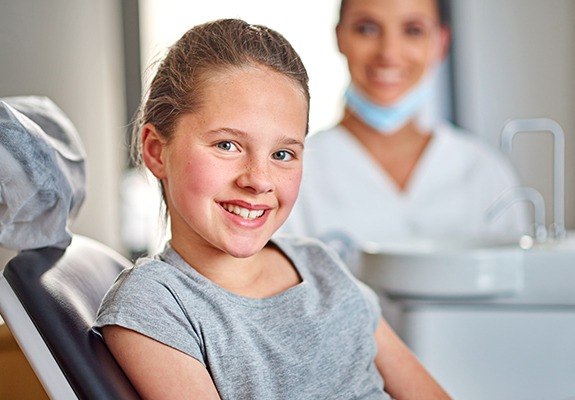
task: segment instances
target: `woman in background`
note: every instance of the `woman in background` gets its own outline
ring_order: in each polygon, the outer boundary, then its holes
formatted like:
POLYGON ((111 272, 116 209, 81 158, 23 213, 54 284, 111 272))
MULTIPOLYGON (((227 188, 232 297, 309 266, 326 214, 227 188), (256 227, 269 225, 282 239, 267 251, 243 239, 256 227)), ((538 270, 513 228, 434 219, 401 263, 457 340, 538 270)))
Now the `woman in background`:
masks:
POLYGON ((319 237, 329 242, 344 233, 356 243, 395 241, 418 238, 517 239, 528 230, 527 215, 522 206, 515 206, 493 221, 485 219, 486 210, 507 189, 519 184, 508 162, 476 136, 461 131, 446 121, 430 124, 422 123, 422 112, 433 95, 432 82, 449 46, 450 34, 445 1, 435 0, 342 0, 336 33, 339 50, 346 57, 351 81, 345 95, 345 108, 342 120, 334 127, 311 136, 306 143, 305 170, 299 199, 283 231, 319 237))

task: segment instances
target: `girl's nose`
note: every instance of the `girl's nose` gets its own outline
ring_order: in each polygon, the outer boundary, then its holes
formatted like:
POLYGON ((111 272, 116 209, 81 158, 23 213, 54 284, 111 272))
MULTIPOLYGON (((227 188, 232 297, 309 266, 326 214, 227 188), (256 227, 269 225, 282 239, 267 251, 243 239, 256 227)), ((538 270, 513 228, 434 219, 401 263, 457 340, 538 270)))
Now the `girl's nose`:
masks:
POLYGON ((274 180, 273 179, 268 166, 263 162, 251 162, 246 165, 244 170, 238 177, 236 182, 239 187, 249 190, 257 194, 272 192, 275 188, 274 180))

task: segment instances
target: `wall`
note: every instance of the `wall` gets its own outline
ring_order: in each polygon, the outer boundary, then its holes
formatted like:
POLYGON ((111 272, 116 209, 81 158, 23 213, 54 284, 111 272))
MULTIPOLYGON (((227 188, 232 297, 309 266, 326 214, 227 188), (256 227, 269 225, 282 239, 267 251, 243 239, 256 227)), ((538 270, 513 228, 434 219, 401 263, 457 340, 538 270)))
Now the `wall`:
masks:
MULTIPOLYGON (((514 118, 548 117, 557 121, 565 130, 566 154, 565 210, 567 227, 571 229, 575 228, 575 112, 575 49, 573 45, 575 38, 575 3, 571 0, 505 0, 468 0, 464 1, 453 1, 454 61, 457 123, 488 138, 493 143, 498 145, 500 132, 507 120, 514 118)), ((517 168, 523 183, 542 192, 546 201, 548 225, 552 220, 552 135, 531 135, 523 134, 515 138, 512 159, 517 168)))
POLYGON ((68 115, 78 129, 87 151, 87 197, 79 216, 72 228, 75 232, 92 237, 120 250, 119 227, 119 181, 124 162, 125 147, 124 134, 126 122, 124 100, 121 5, 118 0, 52 0, 48 1, 28 0, 0 0, 0 97, 35 94, 49 96, 68 115))
MULTIPOLYGON (((252 0, 248 1, 222 0, 215 2, 206 2, 183 0, 140 0, 141 20, 142 65, 146 68, 150 63, 165 53, 165 49, 194 25, 218 18, 241 18, 252 24, 263 24, 282 33, 290 42, 298 52, 308 70, 311 97, 310 118, 310 134, 331 126, 341 118, 342 103, 341 99, 348 82, 348 74, 345 60, 338 51, 335 36, 335 27, 337 20, 340 0, 324 0, 318 1, 298 0, 274 2, 274 7, 269 6, 270 0, 252 0)), ((150 70, 146 70, 143 78, 150 78, 150 70)))

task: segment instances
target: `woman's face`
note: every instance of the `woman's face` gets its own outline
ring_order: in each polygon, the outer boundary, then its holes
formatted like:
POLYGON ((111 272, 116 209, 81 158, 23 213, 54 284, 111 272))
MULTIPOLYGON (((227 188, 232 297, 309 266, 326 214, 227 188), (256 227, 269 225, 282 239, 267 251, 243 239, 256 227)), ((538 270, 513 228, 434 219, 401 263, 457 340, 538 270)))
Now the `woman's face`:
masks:
POLYGON ((303 146, 307 122, 307 101, 295 82, 281 74, 268 69, 256 67, 229 71, 212 76, 204 88, 202 106, 196 112, 180 116, 172 138, 168 143, 151 126, 143 133, 144 161, 156 177, 162 180, 170 215, 172 230, 172 245, 176 248, 193 248, 195 253, 216 256, 226 254, 241 258, 249 257, 257 253, 286 219, 297 197, 302 171, 303 146))
POLYGON ((385 106, 393 104, 409 91, 423 76, 443 58, 449 41, 448 29, 440 25, 436 0, 347 0, 336 32, 340 52, 346 57, 352 82, 362 92, 375 103, 385 106))

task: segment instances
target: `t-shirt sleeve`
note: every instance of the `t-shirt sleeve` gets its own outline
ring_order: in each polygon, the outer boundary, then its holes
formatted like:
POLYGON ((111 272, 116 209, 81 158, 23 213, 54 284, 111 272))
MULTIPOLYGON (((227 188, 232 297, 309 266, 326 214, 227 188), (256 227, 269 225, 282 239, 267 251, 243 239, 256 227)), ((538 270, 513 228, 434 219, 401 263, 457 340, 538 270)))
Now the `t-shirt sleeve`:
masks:
POLYGON ((166 285, 153 277, 138 272, 137 268, 123 272, 103 300, 93 327, 96 332, 100 334, 101 327, 108 325, 117 325, 137 332, 185 353, 196 359, 205 365, 201 338, 184 308, 176 292, 166 285))
POLYGON ((374 332, 377 328, 382 317, 382 313, 379 298, 375 292, 366 284, 355 277, 341 259, 339 255, 334 248, 320 241, 317 241, 317 245, 323 250, 330 261, 325 261, 335 263, 342 272, 350 279, 351 279, 358 288, 361 295, 367 307, 374 332))
POLYGON ((373 321, 373 331, 375 332, 379 324, 379 322, 382 317, 382 313, 379 298, 375 292, 367 285, 359 280, 355 279, 356 282, 365 301, 370 312, 371 318, 372 323, 373 321))

